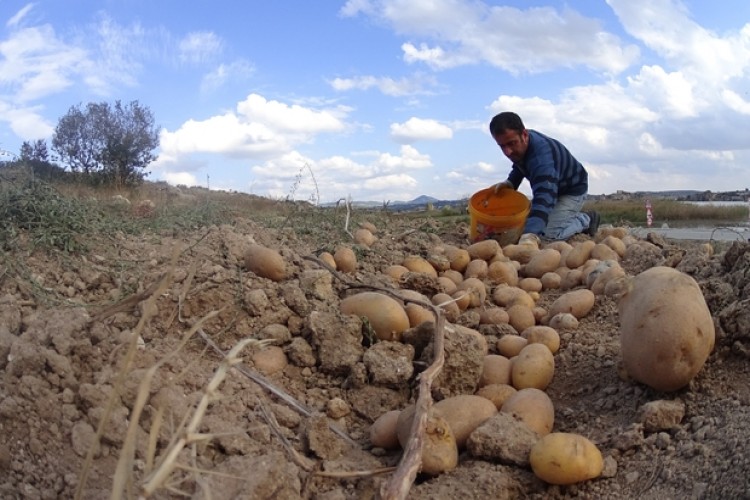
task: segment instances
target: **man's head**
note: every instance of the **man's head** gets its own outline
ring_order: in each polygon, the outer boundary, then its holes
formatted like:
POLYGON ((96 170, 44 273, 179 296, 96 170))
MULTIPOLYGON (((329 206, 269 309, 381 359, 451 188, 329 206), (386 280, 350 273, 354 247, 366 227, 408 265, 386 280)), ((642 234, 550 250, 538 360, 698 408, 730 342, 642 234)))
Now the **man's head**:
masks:
POLYGON ((521 119, 516 113, 510 112, 502 112, 493 117, 489 126, 491 134, 503 152, 513 163, 521 161, 525 155, 528 147, 528 133, 521 119))

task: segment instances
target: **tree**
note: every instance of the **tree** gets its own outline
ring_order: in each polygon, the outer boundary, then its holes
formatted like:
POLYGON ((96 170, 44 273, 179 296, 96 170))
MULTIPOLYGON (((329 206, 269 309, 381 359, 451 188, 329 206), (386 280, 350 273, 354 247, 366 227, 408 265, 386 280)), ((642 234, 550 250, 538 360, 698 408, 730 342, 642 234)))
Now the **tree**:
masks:
POLYGON ((20 149, 20 154, 19 158, 23 161, 30 161, 49 162, 49 155, 46 140, 43 139, 35 140, 33 144, 27 141, 23 142, 20 149))
POLYGON ((159 144, 158 133, 151 110, 135 101, 124 106, 118 99, 113 106, 105 102, 87 104, 84 110, 81 105, 71 107, 66 115, 61 118, 56 128, 52 141, 52 148, 59 156, 61 161, 68 165, 73 172, 81 173, 97 181, 119 185, 132 185, 140 183, 147 174, 144 170, 156 157, 152 152, 159 144))

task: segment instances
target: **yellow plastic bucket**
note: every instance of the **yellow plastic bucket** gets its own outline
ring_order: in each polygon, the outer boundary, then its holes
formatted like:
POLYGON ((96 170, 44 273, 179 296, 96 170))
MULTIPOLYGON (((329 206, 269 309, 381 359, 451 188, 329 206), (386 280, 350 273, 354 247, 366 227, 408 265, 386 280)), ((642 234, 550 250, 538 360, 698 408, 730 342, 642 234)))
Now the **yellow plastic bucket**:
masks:
POLYGON ((516 243, 521 236, 525 222, 530 210, 530 200, 523 194, 511 189, 504 189, 495 194, 493 186, 477 192, 470 199, 468 207, 471 222, 470 229, 470 236, 473 241, 480 241, 486 239, 496 239, 501 246, 516 243))

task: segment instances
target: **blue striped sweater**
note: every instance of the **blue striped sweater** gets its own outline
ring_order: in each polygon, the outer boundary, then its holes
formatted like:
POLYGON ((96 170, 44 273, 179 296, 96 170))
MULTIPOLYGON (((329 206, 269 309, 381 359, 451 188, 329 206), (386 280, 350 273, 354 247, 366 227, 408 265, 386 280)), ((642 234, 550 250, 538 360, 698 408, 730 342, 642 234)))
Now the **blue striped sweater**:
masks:
POLYGON ((565 146, 558 141, 534 130, 528 129, 529 141, 528 148, 524 157, 520 162, 514 163, 508 179, 517 190, 524 178, 529 180, 533 195, 531 209, 524 228, 525 233, 542 234, 547 225, 549 216, 556 203, 559 196, 568 195, 582 195, 588 192, 588 177, 587 172, 583 166, 568 150, 565 146))

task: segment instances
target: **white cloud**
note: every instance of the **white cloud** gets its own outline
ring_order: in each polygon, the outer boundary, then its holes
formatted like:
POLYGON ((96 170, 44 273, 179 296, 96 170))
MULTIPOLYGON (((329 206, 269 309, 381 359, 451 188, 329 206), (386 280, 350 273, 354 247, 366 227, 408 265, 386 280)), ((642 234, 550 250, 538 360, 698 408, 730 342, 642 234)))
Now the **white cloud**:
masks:
POLYGON ((461 65, 485 63, 516 73, 535 73, 563 67, 585 66, 601 72, 616 74, 630 66, 639 56, 637 46, 625 44, 616 36, 603 30, 598 20, 585 17, 571 9, 558 10, 550 7, 533 7, 522 9, 506 6, 495 6, 482 1, 440 0, 425 1, 403 0, 381 0, 370 2, 349 2, 342 11, 348 15, 364 14, 390 25, 397 34, 413 39, 402 45, 405 61, 424 63, 435 69, 446 69, 461 65))
POLYGON ((366 90, 372 88, 376 88, 383 94, 395 97, 432 94, 433 92, 426 89, 437 86, 435 77, 418 74, 410 78, 402 78, 398 80, 386 77, 363 76, 348 78, 336 78, 328 82, 335 91, 366 90))
POLYGON ((210 61, 222 53, 223 47, 223 41, 219 36, 212 32, 203 31, 201 32, 192 32, 185 36, 179 43, 179 57, 181 61, 189 63, 202 63, 210 61))
POLYGON ((409 144, 421 140, 440 140, 451 139, 453 135, 451 128, 435 120, 412 117, 404 123, 398 124, 391 124, 390 129, 391 137, 397 142, 404 144, 409 144))
POLYGON ((429 156, 419 153, 413 146, 407 145, 403 145, 400 150, 401 156, 395 156, 388 153, 384 153, 380 154, 376 162, 377 167, 382 171, 387 172, 404 169, 420 169, 432 167, 432 162, 429 156))
POLYGON ((23 20, 34 7, 34 3, 29 3, 22 8, 13 16, 6 22, 6 27, 13 28, 21 24, 23 20))
POLYGON ((313 109, 294 104, 290 105, 274 100, 268 100, 257 94, 252 94, 237 105, 238 114, 247 120, 260 121, 275 131, 294 133, 306 137, 323 132, 341 131, 346 127, 342 119, 346 117, 348 110, 342 107, 330 109, 313 109))
POLYGON ((201 82, 201 92, 211 92, 221 87, 229 80, 238 81, 244 80, 254 73, 255 69, 252 64, 245 60, 239 60, 226 64, 220 64, 213 70, 204 76, 201 82))
POLYGON ((415 188, 419 183, 412 177, 406 174, 392 174, 369 179, 364 182, 364 188, 369 190, 380 191, 395 189, 401 191, 410 188, 415 188))
POLYGON ((731 90, 724 90, 722 93, 722 97, 725 104, 731 109, 739 113, 746 115, 750 115, 750 103, 748 100, 744 99, 735 92, 731 90))

